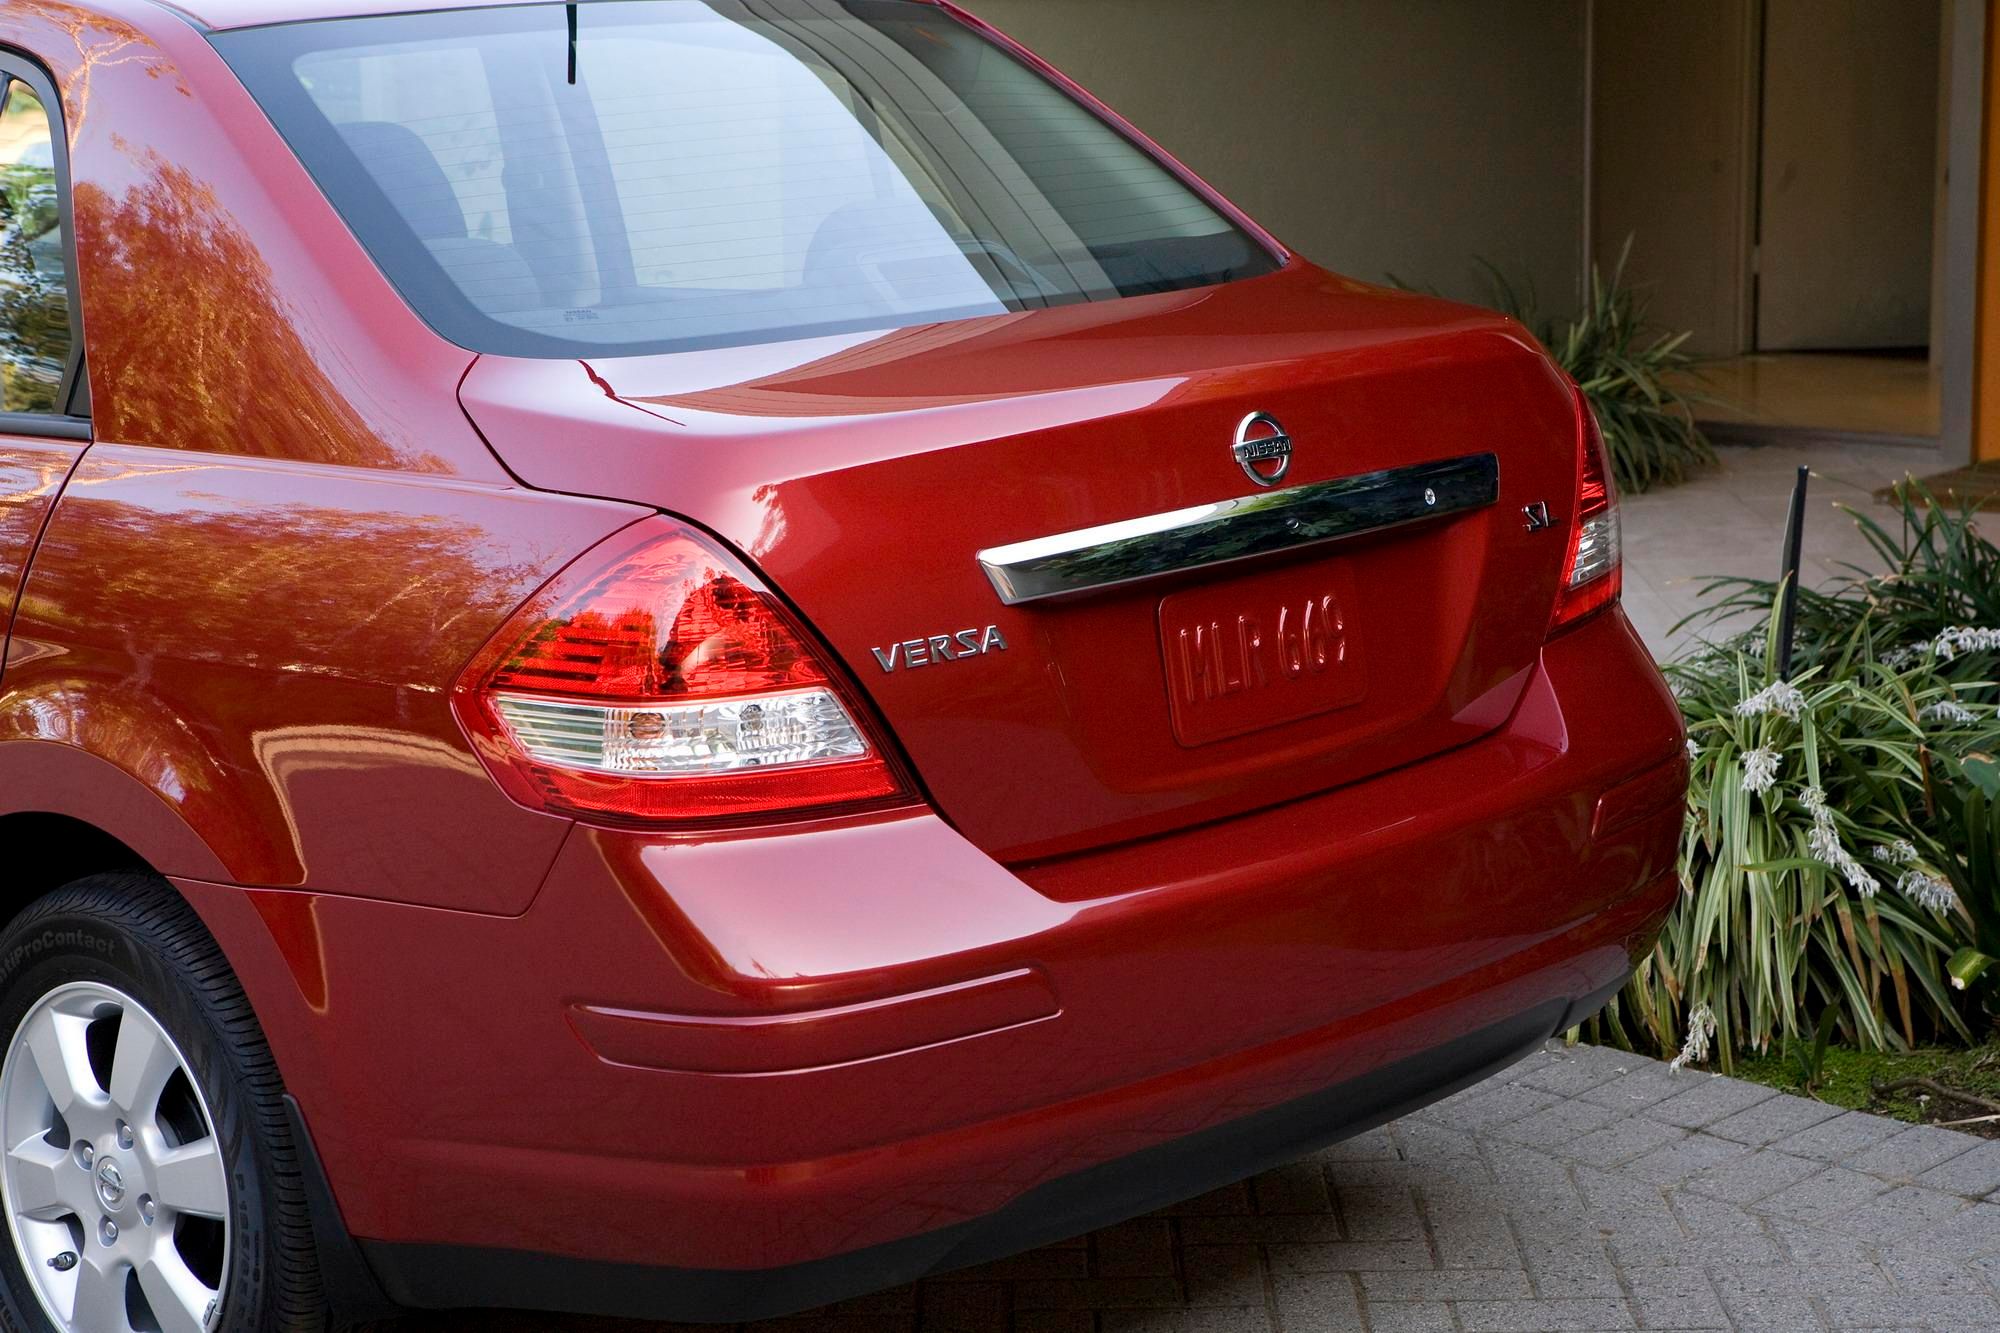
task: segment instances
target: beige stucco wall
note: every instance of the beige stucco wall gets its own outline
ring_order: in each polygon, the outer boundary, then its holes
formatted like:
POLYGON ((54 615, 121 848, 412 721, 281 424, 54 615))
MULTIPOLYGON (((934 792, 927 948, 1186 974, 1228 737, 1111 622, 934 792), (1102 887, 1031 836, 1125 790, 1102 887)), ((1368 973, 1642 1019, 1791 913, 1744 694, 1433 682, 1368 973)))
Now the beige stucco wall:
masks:
POLYGON ((1473 297, 1487 290, 1474 261, 1481 256, 1532 282, 1550 307, 1567 310, 1574 301, 1581 262, 1584 174, 1584 0, 966 0, 967 7, 1027 43, 1125 114, 1303 254, 1354 276, 1379 280, 1387 275, 1473 297))

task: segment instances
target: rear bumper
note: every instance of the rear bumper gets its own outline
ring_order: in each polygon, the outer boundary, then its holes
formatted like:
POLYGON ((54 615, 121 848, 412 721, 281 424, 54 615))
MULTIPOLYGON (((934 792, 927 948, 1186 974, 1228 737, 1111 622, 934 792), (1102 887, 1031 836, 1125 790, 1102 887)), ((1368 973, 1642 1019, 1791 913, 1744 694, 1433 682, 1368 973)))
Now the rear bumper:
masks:
POLYGON ((1405 1060, 1277 1106, 1044 1183, 985 1216, 928 1233, 782 1269, 694 1270, 604 1263, 552 1255, 465 1247, 367 1242, 360 1248, 389 1298, 405 1308, 446 1308, 474 1303, 499 1308, 562 1309, 585 1314, 733 1323, 776 1317, 1022 1251, 1095 1229, 1241 1180, 1450 1094, 1522 1058, 1548 1036, 1573 1025, 1600 1007, 1617 988, 1574 1002, 1553 1001, 1405 1060))
POLYGON ((1615 612, 1551 643, 1514 719, 1487 740, 1363 784, 1180 835, 1017 871, 998 866, 931 815, 695 843, 578 830, 525 916, 499 918, 324 896, 184 883, 243 979, 318 1146, 342 1220, 394 1296, 413 1305, 501 1304, 735 1320, 793 1309, 1076 1231, 1241 1175, 1443 1093, 1530 1048, 1624 979, 1670 907, 1685 768, 1677 710, 1628 624, 1615 612))

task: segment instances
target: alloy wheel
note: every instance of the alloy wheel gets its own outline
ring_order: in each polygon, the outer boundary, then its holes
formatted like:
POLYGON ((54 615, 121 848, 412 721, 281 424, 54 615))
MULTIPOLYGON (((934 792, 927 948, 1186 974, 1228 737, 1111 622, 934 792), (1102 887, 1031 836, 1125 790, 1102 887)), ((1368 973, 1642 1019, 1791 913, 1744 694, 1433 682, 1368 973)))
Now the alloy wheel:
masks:
POLYGON ((0 1072, 0 1144, 5 1150, 0 1191, 17 1255, 51 1323, 67 1333, 204 1333, 220 1310, 228 1267, 229 1180, 209 1109, 186 1058, 158 1020, 132 997, 99 982, 79 982, 58 987, 29 1008, 10 1040, 0 1072))

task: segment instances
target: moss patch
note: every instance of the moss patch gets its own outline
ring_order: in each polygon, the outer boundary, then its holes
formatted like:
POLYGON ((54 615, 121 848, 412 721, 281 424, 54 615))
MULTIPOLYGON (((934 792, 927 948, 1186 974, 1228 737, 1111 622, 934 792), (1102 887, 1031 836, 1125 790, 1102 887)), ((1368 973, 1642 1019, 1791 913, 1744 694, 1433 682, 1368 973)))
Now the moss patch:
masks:
MULTIPOLYGON (((2000 1104, 2000 1042, 1971 1049, 1926 1048, 1908 1052, 1880 1053, 1833 1047, 1827 1050, 1824 1065, 1814 1086, 1806 1089, 1798 1062, 1778 1055, 1738 1060, 1733 1071, 1738 1077, 1793 1094, 1812 1096, 1829 1104, 1886 1115, 1914 1123, 1941 1123, 1995 1113, 1994 1109, 1949 1095, 1957 1091, 2000 1104), (1916 1088, 1875 1091, 1880 1087, 1911 1079, 1926 1079, 1947 1090, 1943 1093, 1916 1088)), ((1953 1126, 1968 1132, 2000 1139, 2000 1121, 1953 1126)))

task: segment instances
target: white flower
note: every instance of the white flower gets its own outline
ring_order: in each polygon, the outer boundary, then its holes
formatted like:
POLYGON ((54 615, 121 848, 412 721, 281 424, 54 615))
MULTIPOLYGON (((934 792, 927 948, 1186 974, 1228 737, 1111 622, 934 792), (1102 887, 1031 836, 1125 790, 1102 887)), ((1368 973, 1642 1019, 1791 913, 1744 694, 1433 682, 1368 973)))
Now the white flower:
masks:
POLYGON ((2000 629, 1962 626, 1948 628, 1939 633, 1929 646, 1932 653, 1945 660, 1952 660, 1957 654, 1984 651, 2000 651, 2000 629))
POLYGON ((1688 759, 1692 763, 1699 759, 1701 752, 1701 746, 1691 736, 1686 739, 1685 746, 1688 759))
POLYGON ((1910 865, 1918 859, 1918 852, 1914 845, 1906 839, 1898 839, 1891 843, 1875 847, 1873 855, 1876 860, 1889 865, 1910 865))
POLYGON ((1689 1015, 1687 1035, 1681 1051, 1669 1064, 1670 1073, 1677 1073, 1688 1063, 1702 1063, 1708 1059, 1711 1040, 1716 1032, 1716 1022, 1711 1009, 1705 1002, 1697 1005, 1689 1015))
POLYGON ((1923 721, 1942 722, 1954 725, 1970 725, 1977 721, 1977 715, 1969 708, 1955 700, 1938 700, 1920 710, 1919 719, 1923 721))
POLYGON ((1743 776, 1740 784, 1743 791, 1755 794, 1765 793, 1773 786, 1781 763, 1781 757, 1774 749, 1760 748, 1744 753, 1743 758, 1743 776))
POLYGON ((1875 846, 1872 856, 1885 865, 1904 868, 1896 881, 1896 891, 1921 906, 1939 914, 1948 914, 1958 907, 1958 899, 1950 884, 1916 865, 1919 859, 1918 849, 1908 839, 1896 839, 1890 843, 1875 846))
POLYGON ((1780 714, 1792 720, 1798 720, 1805 705, 1805 700, 1801 691, 1789 682, 1779 681, 1768 686, 1738 703, 1735 711, 1739 716, 1750 717, 1762 714, 1780 714))
POLYGON ((1898 647, 1883 655, 1881 663, 1893 670, 1902 670, 1917 662, 1920 650, 1907 646, 1898 647))
POLYGON ((1802 793, 1801 799, 1813 817, 1813 826, 1808 836, 1808 847, 1815 858, 1838 872, 1847 883, 1865 898, 1873 897, 1880 887, 1880 882, 1852 856, 1841 843, 1833 814, 1827 807, 1823 790, 1817 787, 1809 787, 1802 793))
POLYGON ((1939 914, 1947 914, 1957 908, 1958 900, 1951 884, 1920 869, 1911 869, 1904 872, 1897 881, 1897 891, 1922 907, 1939 914))

